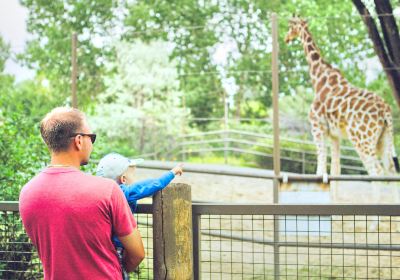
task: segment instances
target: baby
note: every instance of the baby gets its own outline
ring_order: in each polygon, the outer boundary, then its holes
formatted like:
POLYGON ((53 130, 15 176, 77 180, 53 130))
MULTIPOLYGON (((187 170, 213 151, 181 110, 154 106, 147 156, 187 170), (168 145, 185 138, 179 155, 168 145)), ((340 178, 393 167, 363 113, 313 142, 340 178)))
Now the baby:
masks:
MULTIPOLYGON (((135 182, 135 170, 137 165, 143 162, 143 159, 129 159, 117 153, 110 153, 102 158, 98 164, 96 173, 99 176, 112 179, 118 183, 124 194, 133 214, 136 210, 137 204, 137 200, 151 196, 158 191, 163 189, 173 180, 176 175, 182 175, 183 171, 183 165, 179 164, 170 171, 164 173, 160 178, 150 179, 135 182)), ((113 236, 113 241, 116 247, 121 264, 122 265, 123 246, 116 236, 113 236)), ((122 266, 123 274, 123 279, 129 279, 128 275, 122 266)))

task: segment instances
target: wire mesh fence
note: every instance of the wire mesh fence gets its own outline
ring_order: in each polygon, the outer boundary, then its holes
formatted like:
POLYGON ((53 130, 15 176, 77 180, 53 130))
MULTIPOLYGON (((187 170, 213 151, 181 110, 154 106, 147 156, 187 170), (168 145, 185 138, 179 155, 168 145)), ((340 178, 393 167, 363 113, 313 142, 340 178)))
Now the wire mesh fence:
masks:
MULTIPOLYGON (((216 204, 194 203, 193 207, 194 265, 195 279, 400 279, 400 218, 397 205, 278 205, 216 204)), ((0 211, 1 222, 0 233, 1 240, 0 279, 43 279, 43 270, 36 252, 24 232, 17 210, 11 211, 2 207, 0 211)), ((146 259, 136 272, 130 275, 130 279, 154 279, 152 215, 150 214, 151 204, 147 208, 138 209, 141 213, 136 215, 146 250, 146 259)))
POLYGON ((42 267, 39 258, 35 249, 29 240, 23 229, 21 221, 18 212, 10 211, 4 211, 0 209, 0 279, 42 279, 43 277, 42 267))
POLYGON ((134 273, 130 273, 130 279, 154 279, 153 274, 153 240, 152 217, 152 213, 139 213, 135 215, 142 238, 146 254, 145 260, 141 263, 139 267, 134 273))
MULTIPOLYGON (((213 214, 200 214, 205 208, 196 212, 199 216, 199 237, 198 241, 199 255, 199 279, 400 279, 400 217, 388 215, 371 215, 365 211, 366 215, 337 215, 344 209, 353 210, 360 206, 342 206, 336 205, 311 207, 306 205, 283 208, 276 207, 272 212, 280 215, 267 215, 268 209, 263 206, 257 207, 245 205, 235 208, 230 205, 216 205, 213 211, 209 209, 204 212, 213 214), (312 215, 296 215, 295 212, 305 212, 301 208, 311 209, 312 215), (278 231, 273 230, 276 221, 278 231), (228 214, 235 212, 235 216, 228 214)), ((374 209, 365 204, 365 209, 374 209)))

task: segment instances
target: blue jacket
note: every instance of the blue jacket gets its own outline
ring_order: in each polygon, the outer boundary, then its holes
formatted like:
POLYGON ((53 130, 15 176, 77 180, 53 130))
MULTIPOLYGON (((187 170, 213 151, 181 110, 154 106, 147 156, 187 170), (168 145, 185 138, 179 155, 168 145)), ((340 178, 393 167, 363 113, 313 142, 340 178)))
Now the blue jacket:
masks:
MULTIPOLYGON (((172 171, 168 171, 160 177, 155 179, 148 179, 137 182, 131 185, 127 185, 121 184, 120 187, 124 194, 127 200, 133 214, 136 210, 137 206, 137 200, 147 197, 151 196, 158 191, 163 189, 173 180, 175 176, 172 171)), ((113 240, 116 247, 123 247, 121 242, 114 235, 113 240)))

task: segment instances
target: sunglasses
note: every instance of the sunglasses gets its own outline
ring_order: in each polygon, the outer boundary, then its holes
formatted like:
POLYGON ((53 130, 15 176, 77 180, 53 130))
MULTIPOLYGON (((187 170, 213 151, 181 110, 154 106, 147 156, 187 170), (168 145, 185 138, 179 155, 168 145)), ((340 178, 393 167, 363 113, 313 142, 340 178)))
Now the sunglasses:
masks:
POLYGON ((86 136, 90 137, 92 144, 94 144, 96 140, 96 134, 92 134, 80 133, 75 133, 69 136, 72 137, 70 138, 75 137, 79 135, 82 136, 86 136))

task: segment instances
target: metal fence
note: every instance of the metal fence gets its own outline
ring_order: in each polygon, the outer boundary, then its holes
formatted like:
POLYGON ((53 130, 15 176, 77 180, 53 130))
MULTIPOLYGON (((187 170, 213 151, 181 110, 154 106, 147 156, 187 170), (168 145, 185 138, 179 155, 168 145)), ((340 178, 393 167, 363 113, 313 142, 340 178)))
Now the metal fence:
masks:
MULTIPOLYGON (((273 135, 248 131, 230 130, 219 130, 180 135, 180 141, 176 142, 174 147, 163 157, 170 158, 177 157, 183 160, 197 155, 201 157, 206 155, 219 154, 224 158, 225 164, 229 164, 229 156, 242 156, 255 165, 268 169, 273 169, 273 135)), ((301 140, 282 136, 280 149, 281 153, 282 170, 287 171, 304 174, 309 173, 314 173, 316 168, 317 156, 315 145, 312 141, 301 140)), ((341 146, 341 167, 344 174, 366 174, 365 168, 353 147, 347 146, 341 146)), ((328 155, 328 166, 330 166, 330 158, 328 155)))
POLYGON ((199 204, 193 206, 195 279, 400 279, 400 207, 396 205, 227 205, 199 204), (278 223, 278 234, 274 236, 274 222, 278 223))
POLYGON ((145 205, 138 205, 137 214, 135 215, 142 238, 146 254, 146 258, 140 265, 136 272, 130 274, 130 279, 154 279, 153 274, 153 235, 152 220, 153 222, 152 215, 152 205, 147 204, 145 205))
MULTIPOLYGON (((194 203, 192 207, 193 219, 193 231, 194 273, 195 279, 400 279, 400 205, 275 205, 223 204, 194 203), (274 228, 278 228, 278 232, 274 232, 274 228)), ((23 231, 18 213, 18 203, 0 203, 0 215, 1 221, 0 234, 1 242, 0 279, 39 279, 43 277, 40 263, 36 253, 23 231)), ((137 272, 131 274, 131 279, 153 279, 153 257, 152 204, 139 205, 137 218, 146 250, 146 259, 137 272)))

